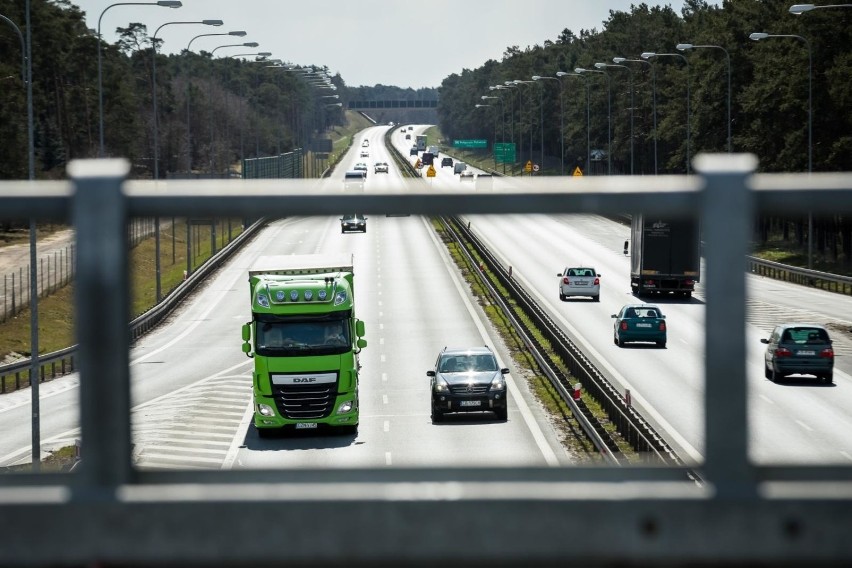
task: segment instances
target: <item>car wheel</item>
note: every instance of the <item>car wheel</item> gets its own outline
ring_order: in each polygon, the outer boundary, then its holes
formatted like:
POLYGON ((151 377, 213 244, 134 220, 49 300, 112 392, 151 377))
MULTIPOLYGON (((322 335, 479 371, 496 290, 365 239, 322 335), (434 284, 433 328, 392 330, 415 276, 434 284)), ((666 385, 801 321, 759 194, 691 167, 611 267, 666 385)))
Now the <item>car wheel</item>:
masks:
POLYGON ((662 348, 666 348, 666 341, 664 340, 662 341, 656 341, 656 343, 657 347, 662 348))
POLYGON ((615 344, 619 347, 624 347, 624 341, 616 335, 614 338, 615 344))
POLYGON ((776 384, 780 384, 782 380, 783 376, 775 370, 773 366, 770 370, 770 380, 776 384))
POLYGON ((433 407, 431 415, 432 421, 433 423, 437 423, 442 422, 444 417, 443 412, 440 411, 434 408, 433 407))
POLYGON ((560 291, 559 296, 560 301, 565 301, 567 297, 563 294, 560 291))
POLYGON ((503 409, 499 409, 495 410, 495 413, 498 420, 502 421, 506 421, 507 419, 507 415, 508 413, 507 408, 501 408, 503 409))
POLYGON ((822 377, 825 384, 829 385, 833 384, 833 372, 826 374, 822 377))
POLYGON ((593 299, 594 302, 600 302, 600 296, 598 295, 596 296, 594 296, 593 299))
POLYGON ((765 378, 770 379, 772 378, 772 375, 769 367, 765 362, 764 366, 765 372, 765 378))

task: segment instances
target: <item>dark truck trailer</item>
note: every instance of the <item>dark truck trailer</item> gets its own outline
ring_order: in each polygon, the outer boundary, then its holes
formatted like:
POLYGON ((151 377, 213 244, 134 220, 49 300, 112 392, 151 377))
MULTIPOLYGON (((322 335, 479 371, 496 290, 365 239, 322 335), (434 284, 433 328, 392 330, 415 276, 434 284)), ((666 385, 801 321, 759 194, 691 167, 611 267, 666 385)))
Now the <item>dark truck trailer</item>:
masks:
POLYGON ((635 214, 632 218, 631 285, 633 292, 639 296, 652 293, 672 293, 676 295, 691 296, 696 283, 700 281, 700 233, 698 220, 689 218, 663 218, 656 216, 647 217, 642 214, 635 214))

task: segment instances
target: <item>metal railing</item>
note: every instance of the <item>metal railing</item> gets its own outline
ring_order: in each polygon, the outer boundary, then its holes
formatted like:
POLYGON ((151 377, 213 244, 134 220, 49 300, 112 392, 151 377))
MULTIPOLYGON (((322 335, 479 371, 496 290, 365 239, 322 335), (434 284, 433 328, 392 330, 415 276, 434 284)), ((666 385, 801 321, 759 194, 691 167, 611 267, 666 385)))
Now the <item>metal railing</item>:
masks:
POLYGON ((74 162, 69 167, 76 191, 54 182, 0 182, 0 217, 9 218, 41 217, 72 222, 76 226, 78 263, 76 297, 83 463, 74 473, 0 476, 0 528, 14 536, 0 546, 0 565, 161 564, 245 565, 263 563, 353 566, 452 563, 473 564, 643 565, 680 564, 849 564, 852 560, 847 528, 852 525, 852 467, 825 465, 757 465, 749 461, 745 324, 746 309, 745 262, 752 220, 757 211, 852 212, 852 176, 847 174, 755 175, 756 159, 746 155, 706 155, 695 158, 696 177, 600 177, 575 180, 567 193, 557 177, 525 182, 522 192, 511 188, 488 192, 463 189, 425 191, 420 182, 400 183, 399 191, 318 192, 315 185, 292 182, 175 182, 163 193, 151 182, 122 182, 129 166, 121 160, 74 162), (704 462, 694 465, 705 482, 701 487, 686 481, 683 467, 465 468, 348 468, 222 471, 137 471, 131 464, 127 263, 124 228, 128 216, 338 215, 340 210, 357 210, 369 214, 543 214, 645 211, 651 214, 700 214, 705 221, 706 295, 705 352, 726 354, 705 359, 705 375, 714 387, 706 389, 704 462))
POLYGON ((792 266, 748 256, 747 260, 747 270, 754 274, 801 285, 820 288, 829 291, 852 296, 852 277, 845 276, 792 266))

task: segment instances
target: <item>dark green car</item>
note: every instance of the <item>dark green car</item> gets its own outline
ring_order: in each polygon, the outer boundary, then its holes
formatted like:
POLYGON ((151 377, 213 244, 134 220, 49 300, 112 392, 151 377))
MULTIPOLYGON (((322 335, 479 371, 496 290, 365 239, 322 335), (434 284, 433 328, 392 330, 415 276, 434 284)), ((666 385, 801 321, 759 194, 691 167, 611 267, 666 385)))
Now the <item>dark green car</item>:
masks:
POLYGON ((629 342, 653 342, 659 347, 665 348, 667 340, 667 328, 664 315, 658 306, 649 304, 629 304, 622 307, 618 314, 613 314, 614 322, 614 343, 620 347, 629 342))
POLYGON ((776 326, 768 339, 761 339, 761 343, 768 345, 765 354, 765 377, 777 383, 788 375, 799 374, 813 375, 827 384, 833 384, 834 353, 831 340, 825 327, 813 324, 788 323, 776 326))

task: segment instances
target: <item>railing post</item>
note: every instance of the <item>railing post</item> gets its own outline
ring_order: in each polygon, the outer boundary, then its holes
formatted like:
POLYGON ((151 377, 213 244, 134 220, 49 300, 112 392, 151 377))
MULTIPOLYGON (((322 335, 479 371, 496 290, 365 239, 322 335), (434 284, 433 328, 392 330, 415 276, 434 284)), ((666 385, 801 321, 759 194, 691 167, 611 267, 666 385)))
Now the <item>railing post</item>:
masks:
POLYGON ((757 496, 754 473, 748 454, 748 437, 745 325, 731 325, 731 322, 746 322, 746 258, 753 215, 753 195, 746 185, 747 179, 757 168, 757 158, 749 154, 701 155, 694 160, 694 168, 704 179, 701 219, 705 243, 706 268, 705 389, 705 472, 707 481, 714 485, 718 497, 739 499, 757 496))
POLYGON ((80 375, 80 417, 83 445, 79 487, 88 499, 92 492, 109 494, 119 485, 129 482, 132 473, 130 428, 128 267, 127 258, 127 203, 121 186, 130 168, 126 160, 110 160, 86 160, 70 162, 68 170, 75 187, 72 203, 72 218, 76 230, 77 250, 77 282, 75 288, 76 308, 75 326, 79 344, 78 351, 80 375))

